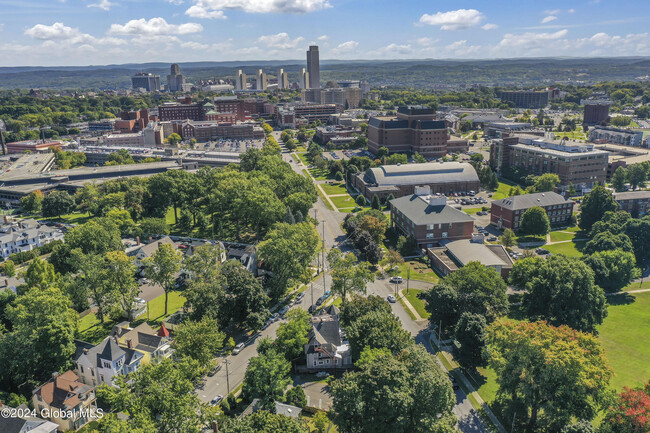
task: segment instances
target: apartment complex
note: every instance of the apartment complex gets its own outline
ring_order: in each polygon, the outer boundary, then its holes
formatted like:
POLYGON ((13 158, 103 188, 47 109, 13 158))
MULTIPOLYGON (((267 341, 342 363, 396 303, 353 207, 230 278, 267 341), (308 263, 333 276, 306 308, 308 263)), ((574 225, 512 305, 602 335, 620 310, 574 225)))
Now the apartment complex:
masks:
POLYGON ((574 202, 554 192, 546 192, 542 193, 526 194, 506 198, 499 200, 493 201, 491 207, 491 219, 490 223, 501 229, 507 229, 518 230, 520 226, 522 217, 526 210, 533 207, 542 207, 547 213, 551 225, 569 225, 573 212, 574 202))
POLYGON ((534 91, 519 90, 517 91, 500 91, 498 97, 505 102, 511 102, 515 108, 522 108, 533 109, 546 107, 552 97, 553 90, 534 91))
POLYGON ((635 218, 641 218, 646 215, 647 215, 650 210, 650 191, 631 191, 627 192, 614 193, 614 197, 619 206, 620 210, 628 212, 635 218))
POLYGON ((413 195, 401 197, 390 201, 391 209, 391 222, 394 229, 406 236, 410 235, 415 238, 419 247, 424 248, 433 247, 434 243, 444 240, 470 239, 472 237, 474 218, 459 210, 447 204, 446 197, 431 195, 429 187, 417 187, 413 195))
POLYGON ((642 130, 634 130, 603 126, 597 126, 590 130, 588 136, 590 141, 596 143, 606 143, 617 144, 626 146, 641 147, 643 144, 643 136, 644 134, 642 130))
POLYGON ((609 152, 596 149, 593 144, 561 140, 557 140, 530 135, 522 135, 492 140, 490 156, 490 165, 500 173, 507 167, 519 167, 525 169, 529 174, 540 175, 546 173, 554 173, 559 176, 561 183, 561 188, 566 189, 571 183, 578 190, 591 188, 596 183, 605 181, 607 172, 609 152))
POLYGON ((330 115, 342 112, 342 106, 335 104, 323 104, 301 103, 292 103, 290 104, 278 105, 275 110, 276 123, 281 127, 289 127, 294 128, 299 124, 304 124, 313 122, 318 119, 323 123, 327 123, 330 115))
POLYGON ((380 167, 370 168, 364 173, 360 173, 352 177, 353 185, 370 201, 376 195, 383 199, 392 195, 397 198, 413 194, 418 186, 428 186, 433 193, 440 194, 474 191, 479 191, 479 178, 474 168, 470 163, 450 162, 443 162, 439 163, 428 163, 397 165, 384 165, 380 167))
POLYGON ((194 138, 198 141, 204 141, 222 139, 249 140, 264 138, 264 132, 262 128, 256 124, 247 122, 243 123, 222 123, 211 121, 190 121, 192 120, 174 124, 174 131, 183 137, 184 140, 194 138))
POLYGON ((302 92, 302 100, 305 102, 330 104, 337 104, 347 109, 352 108, 356 108, 359 106, 362 96, 362 90, 357 87, 347 87, 345 88, 327 88, 323 89, 319 88, 303 89, 302 92))
POLYGON ((589 125, 594 125, 603 124, 607 122, 609 118, 609 109, 612 101, 596 100, 582 100, 580 104, 584 105, 583 123, 589 125))
POLYGON ((132 87, 134 90, 141 89, 152 92, 161 90, 160 77, 161 76, 148 73, 141 72, 143 73, 136 73, 132 78, 132 87))

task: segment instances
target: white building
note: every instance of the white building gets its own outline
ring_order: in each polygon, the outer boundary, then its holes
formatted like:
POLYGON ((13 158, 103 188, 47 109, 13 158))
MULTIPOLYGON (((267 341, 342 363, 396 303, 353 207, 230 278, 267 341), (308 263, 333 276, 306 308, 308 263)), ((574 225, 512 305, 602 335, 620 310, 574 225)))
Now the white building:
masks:
POLYGON ((30 251, 37 247, 45 245, 55 240, 63 240, 64 236, 62 231, 58 229, 39 224, 36 220, 31 219, 22 221, 15 223, 8 223, 0 226, 0 256, 7 258, 10 254, 26 251, 30 251))
POLYGON ((119 375, 126 375, 139 369, 143 354, 133 349, 120 347, 116 342, 114 338, 108 337, 99 344, 95 346, 84 342, 78 342, 77 352, 73 360, 75 362, 76 372, 81 382, 85 384, 95 386, 103 384, 114 385, 114 378, 119 375))

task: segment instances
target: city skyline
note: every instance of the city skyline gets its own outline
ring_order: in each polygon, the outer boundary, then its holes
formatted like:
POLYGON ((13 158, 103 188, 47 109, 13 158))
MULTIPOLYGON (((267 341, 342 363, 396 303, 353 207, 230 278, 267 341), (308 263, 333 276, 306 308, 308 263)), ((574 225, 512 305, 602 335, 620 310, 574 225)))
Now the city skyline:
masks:
POLYGON ((631 0, 614 3, 606 0, 565 2, 549 1, 542 6, 501 1, 488 4, 473 1, 444 5, 407 0, 398 4, 383 1, 312 0, 264 1, 238 0, 60 0, 51 2, 0 0, 5 12, 0 21, 0 66, 38 66, 108 64, 151 62, 233 61, 303 59, 308 45, 319 45, 321 60, 458 58, 467 59, 533 57, 650 56, 650 33, 646 30, 650 21, 641 0, 631 0))

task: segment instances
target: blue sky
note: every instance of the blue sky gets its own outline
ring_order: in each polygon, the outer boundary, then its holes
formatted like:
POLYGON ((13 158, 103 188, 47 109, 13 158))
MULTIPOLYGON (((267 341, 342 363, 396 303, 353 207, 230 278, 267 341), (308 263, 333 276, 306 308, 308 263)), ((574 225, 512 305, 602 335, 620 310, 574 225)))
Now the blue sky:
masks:
POLYGON ((495 58, 555 56, 609 56, 650 55, 650 6, 647 0, 482 1, 372 0, 0 0, 0 66, 35 65, 80 65, 159 61, 168 62, 237 60, 302 59, 308 44, 317 43, 321 48, 321 59, 495 58))

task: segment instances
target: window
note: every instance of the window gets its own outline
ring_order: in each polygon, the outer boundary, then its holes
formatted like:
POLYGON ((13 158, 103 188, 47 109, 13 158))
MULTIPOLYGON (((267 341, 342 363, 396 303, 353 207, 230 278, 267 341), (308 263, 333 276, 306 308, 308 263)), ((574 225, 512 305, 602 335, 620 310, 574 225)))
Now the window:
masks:
POLYGON ((432 233, 427 233, 426 236, 427 239, 432 239, 434 238, 434 234, 432 233))
POLYGON ((434 224, 428 224, 427 226, 427 230, 434 230, 434 224))
POLYGON ((84 370, 82 365, 79 365, 80 373, 83 374, 84 374, 84 370))

